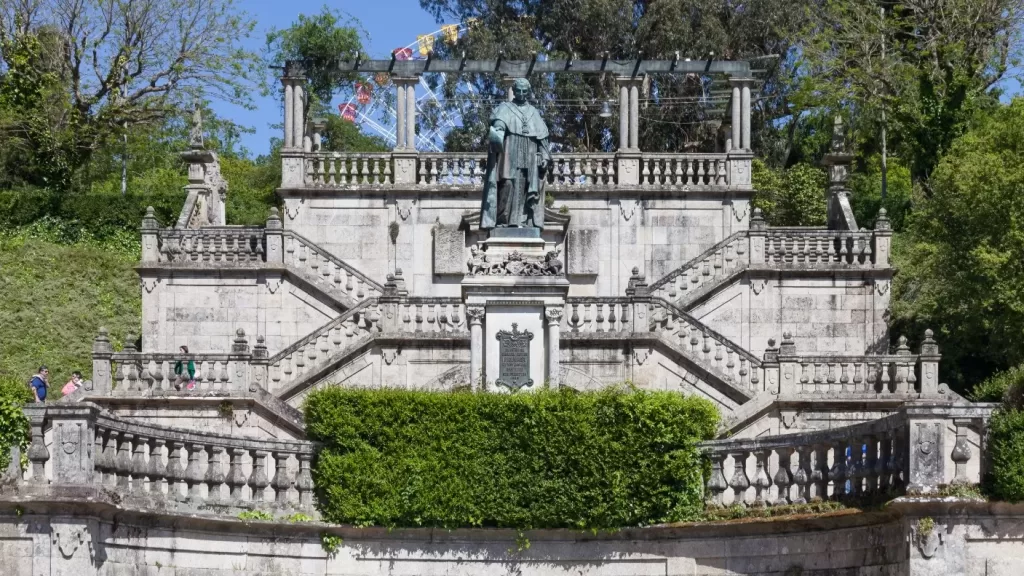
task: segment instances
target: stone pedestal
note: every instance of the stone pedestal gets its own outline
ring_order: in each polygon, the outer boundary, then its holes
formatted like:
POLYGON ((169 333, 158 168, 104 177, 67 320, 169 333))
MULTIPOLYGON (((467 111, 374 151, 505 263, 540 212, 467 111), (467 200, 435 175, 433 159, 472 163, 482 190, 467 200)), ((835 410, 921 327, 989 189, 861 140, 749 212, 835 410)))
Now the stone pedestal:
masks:
POLYGON ((486 390, 498 392, 537 389, 545 384, 558 386, 558 328, 569 284, 563 273, 560 256, 548 256, 554 252, 554 245, 540 238, 537 229, 497 229, 474 250, 481 264, 465 276, 461 284, 471 326, 471 371, 474 388, 482 383, 486 390), (501 357, 504 342, 506 358, 501 357), (521 357, 528 350, 528 359, 521 357))

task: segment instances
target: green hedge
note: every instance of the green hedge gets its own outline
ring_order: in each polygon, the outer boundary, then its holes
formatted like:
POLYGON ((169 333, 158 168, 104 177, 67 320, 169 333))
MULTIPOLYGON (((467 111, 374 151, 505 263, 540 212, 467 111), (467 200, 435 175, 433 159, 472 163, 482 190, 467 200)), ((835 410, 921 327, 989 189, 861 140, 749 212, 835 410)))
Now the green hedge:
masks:
POLYGON ((34 399, 28 385, 28 378, 21 380, 14 378, 0 376, 0 474, 5 470, 9 462, 10 449, 12 445, 19 444, 23 449, 27 446, 29 431, 29 426, 21 405, 34 399))
POLYGON ((391 390, 355 390, 331 387, 312 392, 304 405, 309 438, 325 443, 313 470, 322 514, 327 521, 357 525, 466 527, 493 526, 523 529, 564 527, 586 529, 625 527, 695 519, 702 511, 702 462, 695 444, 714 435, 719 414, 709 401, 674 393, 615 390, 579 393, 563 389, 522 394, 447 393, 391 390))
POLYGON ((991 455, 991 493, 996 499, 1014 502, 1024 501, 1024 411, 1007 408, 1001 408, 993 413, 990 423, 990 434, 988 448, 991 455))

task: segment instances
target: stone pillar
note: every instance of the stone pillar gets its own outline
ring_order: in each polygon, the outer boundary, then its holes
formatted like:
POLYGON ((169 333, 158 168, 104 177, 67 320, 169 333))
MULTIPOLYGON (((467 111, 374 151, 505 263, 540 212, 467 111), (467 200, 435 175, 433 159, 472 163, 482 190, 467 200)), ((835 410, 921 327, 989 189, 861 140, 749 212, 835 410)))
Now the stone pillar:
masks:
POLYGON ((158 235, 159 227, 159 223, 155 217, 154 208, 150 205, 146 210, 141 226, 142 244, 142 263, 154 263, 159 261, 158 235))
POLYGON ((641 275, 638 267, 633 267, 625 292, 626 296, 631 300, 633 316, 630 320, 631 324, 631 332, 649 332, 649 311, 650 295, 645 276, 641 275))
POLYGON ((406 147, 405 135, 406 137, 405 122, 406 92, 406 87, 404 82, 399 82, 397 77, 394 82, 396 90, 396 130, 395 135, 396 137, 395 150, 404 150, 406 147))
POLYGON ((485 377, 483 366, 484 353, 483 330, 482 324, 485 314, 485 308, 481 306, 468 306, 466 311, 467 317, 470 327, 470 369, 471 389, 475 391, 480 389, 485 377))
POLYGON ((284 130, 282 147, 287 149, 293 146, 292 140, 293 128, 293 89, 292 80, 283 77, 282 82, 284 85, 284 130))
POLYGON ((752 265, 765 263, 765 254, 766 230, 767 226, 760 208, 754 208, 750 222, 748 237, 749 244, 748 248, 749 262, 752 265))
POLYGON ((265 337, 257 334, 256 343, 252 348, 251 359, 249 363, 249 373, 248 377, 249 391, 254 392, 258 389, 269 390, 269 353, 265 343, 265 337))
POLYGON ((731 104, 731 144, 727 151, 740 147, 741 139, 741 131, 742 127, 741 120, 741 87, 738 81, 731 79, 731 87, 732 91, 731 104))
POLYGON ((545 318, 547 322, 547 368, 546 377, 547 383, 550 387, 555 388, 559 387, 560 383, 559 374, 560 376, 560 325, 563 315, 563 308, 559 306, 545 308, 545 318))
POLYGON ((406 82, 406 99, 405 122, 406 132, 405 141, 406 149, 412 151, 416 150, 416 119, 417 115, 416 104, 416 96, 415 89, 419 81, 419 77, 412 77, 402 80, 406 82))
POLYGON ((292 124, 293 130, 292 143, 293 147, 299 147, 303 146, 305 121, 304 106, 305 102, 304 85, 304 81, 297 81, 293 86, 293 120, 292 124))
POLYGON ((100 327, 94 340, 92 350, 92 370, 91 389, 86 385, 87 392, 96 395, 108 395, 112 389, 111 361, 112 349, 106 328, 100 327))
POLYGON ((890 264, 890 249, 892 232, 886 209, 881 208, 878 213, 875 225, 873 255, 874 260, 873 265, 877 268, 889 268, 890 264))
POLYGON ((629 121, 629 149, 639 151, 638 134, 639 108, 639 100, 640 84, 638 79, 634 79, 630 84, 629 95, 629 104, 630 108, 629 121))
POLYGON ((98 407, 90 403, 62 404, 47 406, 46 415, 52 424, 53 438, 53 447, 60 447, 52 452, 52 471, 54 484, 89 484, 93 483, 94 460, 93 447, 95 439, 94 423, 98 407))
POLYGON ((768 339, 768 346, 764 352, 762 366, 764 370, 764 381, 765 390, 769 393, 777 395, 780 393, 780 372, 779 349, 775 347, 776 342, 774 338, 768 339))
POLYGON ((742 128, 741 135, 742 141, 741 148, 746 151, 752 150, 751 143, 751 92, 750 88, 751 80, 746 80, 741 87, 741 116, 742 128))
POLYGON ((272 206, 265 228, 265 249, 266 261, 268 264, 273 263, 283 264, 284 260, 283 237, 283 228, 279 213, 278 208, 272 206))
POLYGON ((922 395, 937 395, 939 386, 938 377, 938 370, 941 357, 938 346, 933 337, 933 331, 928 328, 925 332, 925 337, 921 345, 919 360, 920 364, 920 391, 922 395))
POLYGON ((629 90, 628 86, 622 78, 616 80, 619 87, 619 151, 626 151, 629 147, 629 138, 628 134, 629 126, 629 90))
MULTIPOLYGON (((796 348, 791 332, 784 332, 781 345, 778 350, 775 357, 778 363, 780 373, 778 395, 790 395, 798 393, 800 384, 799 381, 801 369, 800 365, 796 358, 796 348)), ((769 340, 769 346, 774 346, 774 340, 769 340)))

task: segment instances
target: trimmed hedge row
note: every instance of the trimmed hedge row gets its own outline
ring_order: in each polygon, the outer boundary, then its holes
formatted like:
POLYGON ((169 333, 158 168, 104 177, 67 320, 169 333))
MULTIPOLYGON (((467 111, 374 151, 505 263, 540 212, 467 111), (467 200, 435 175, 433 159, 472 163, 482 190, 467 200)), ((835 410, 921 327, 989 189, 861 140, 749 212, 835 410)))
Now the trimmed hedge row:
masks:
POLYGON ((382 390, 356 390, 331 387, 312 392, 304 405, 309 438, 325 443, 313 470, 323 518, 336 523, 405 527, 424 526, 446 527, 489 526, 517 528, 612 528, 697 519, 702 510, 703 463, 695 444, 714 435, 718 422, 718 411, 708 400, 673 393, 615 390, 581 393, 563 389, 513 395, 382 390))
POLYGON ((1004 407, 995 411, 990 420, 988 448, 991 455, 991 474, 990 483, 991 495, 997 499, 1014 502, 1024 501, 1024 411, 1004 407))

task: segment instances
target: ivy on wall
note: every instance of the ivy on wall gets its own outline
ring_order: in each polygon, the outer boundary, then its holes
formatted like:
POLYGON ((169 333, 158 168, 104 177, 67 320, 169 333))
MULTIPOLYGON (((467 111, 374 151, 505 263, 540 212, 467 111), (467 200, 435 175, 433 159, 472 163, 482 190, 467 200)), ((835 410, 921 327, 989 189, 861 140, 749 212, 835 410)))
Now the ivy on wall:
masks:
POLYGON ((599 529, 693 520, 703 511, 703 466, 696 444, 713 436, 718 423, 718 411, 707 400, 670 393, 614 389, 583 393, 565 389, 516 394, 449 393, 393 390, 356 390, 330 387, 313 392, 305 404, 308 437, 324 443, 313 471, 324 520, 355 525, 468 527, 557 528, 599 529))

